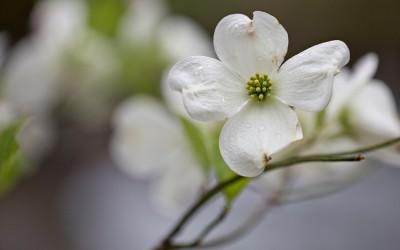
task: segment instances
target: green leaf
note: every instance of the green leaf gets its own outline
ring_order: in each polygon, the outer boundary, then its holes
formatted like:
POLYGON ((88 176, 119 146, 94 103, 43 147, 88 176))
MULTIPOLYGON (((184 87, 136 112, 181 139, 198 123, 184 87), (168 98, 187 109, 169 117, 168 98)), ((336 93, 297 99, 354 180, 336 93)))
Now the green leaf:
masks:
POLYGON ((24 165, 22 162, 22 158, 20 148, 16 138, 17 134, 20 130, 24 121, 17 121, 4 129, 0 131, 0 196, 4 195, 5 193, 15 185, 20 178, 24 170, 24 165))
POLYGON ((197 160, 201 166, 205 174, 207 175, 210 169, 210 163, 208 155, 208 151, 206 145, 206 138, 204 133, 189 120, 183 116, 179 117, 182 125, 185 131, 186 135, 190 142, 192 147, 192 151, 193 151, 197 160))
MULTIPOLYGON (((237 175, 237 174, 232 171, 226 164, 223 159, 220 153, 218 136, 216 136, 209 140, 209 153, 211 161, 211 165, 215 172, 217 178, 220 182, 228 180, 237 175)), ((244 178, 225 188, 223 192, 228 206, 230 205, 246 186, 251 180, 251 178, 244 178)))
POLYGON ((316 127, 318 128, 324 125, 326 118, 326 111, 325 109, 317 113, 316 120, 316 127))
POLYGON ((145 44, 131 44, 127 47, 123 46, 117 48, 118 55, 121 60, 118 84, 121 84, 120 88, 123 92, 122 95, 131 95, 139 92, 149 94, 160 95, 160 82, 163 74, 170 61, 162 52, 161 47, 153 41, 150 41, 145 44))
POLYGON ((123 16, 126 6, 123 0, 87 0, 89 11, 89 25, 93 28, 103 33, 104 34, 112 37, 116 35, 116 32, 120 22, 122 16, 123 16))

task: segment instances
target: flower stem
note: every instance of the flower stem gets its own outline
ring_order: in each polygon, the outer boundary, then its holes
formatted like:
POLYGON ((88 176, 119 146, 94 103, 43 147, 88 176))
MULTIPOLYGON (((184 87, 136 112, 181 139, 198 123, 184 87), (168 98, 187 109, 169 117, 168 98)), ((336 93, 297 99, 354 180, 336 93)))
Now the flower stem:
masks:
POLYGON ((204 204, 210 199, 213 197, 225 188, 231 184, 232 184, 243 178, 245 178, 241 176, 234 176, 234 177, 218 184, 203 195, 184 215, 176 225, 167 236, 163 242, 162 245, 166 246, 168 247, 164 249, 170 249, 168 248, 171 244, 171 240, 177 233, 181 232, 180 231, 186 223, 197 211, 204 204))
MULTIPOLYGON (((351 151, 332 153, 334 154, 322 155, 298 156, 288 158, 274 163, 268 164, 264 170, 265 173, 271 170, 290 166, 295 164, 299 164, 309 162, 329 162, 352 161, 360 161, 364 159, 364 156, 357 154, 365 153, 380 149, 394 144, 400 142, 400 136, 398 138, 378 144, 363 148, 351 151)), ((176 249, 180 246, 172 244, 173 238, 177 235, 196 212, 207 202, 217 194, 224 190, 228 186, 246 177, 239 176, 235 176, 223 182, 219 183, 203 195, 181 218, 172 230, 165 238, 160 245, 155 248, 155 250, 159 250, 176 249)), ((226 215, 222 215, 215 220, 205 229, 210 228, 210 230, 216 226, 226 215), (222 219, 218 218, 222 217, 222 219)), ((205 230, 200 236, 200 241, 197 243, 201 243, 201 236, 205 233, 209 232, 205 230)))
MULTIPOLYGON (((232 184, 246 177, 237 175, 225 181, 218 184, 203 195, 184 215, 162 242, 162 244, 154 249, 170 249, 172 238, 178 234, 186 223, 205 203, 227 187, 232 184)), ((264 171, 265 172, 275 169, 288 166, 295 164, 307 162, 314 162, 337 161, 359 161, 364 159, 364 157, 360 155, 352 156, 334 156, 330 157, 325 155, 321 156, 316 155, 314 156, 292 157, 291 158, 267 165, 264 171)))
POLYGON ((387 141, 383 142, 384 143, 377 144, 363 148, 358 149, 351 151, 336 152, 336 153, 329 155, 347 155, 360 154, 369 152, 373 151, 386 147, 393 145, 399 142, 400 142, 400 137, 387 141))

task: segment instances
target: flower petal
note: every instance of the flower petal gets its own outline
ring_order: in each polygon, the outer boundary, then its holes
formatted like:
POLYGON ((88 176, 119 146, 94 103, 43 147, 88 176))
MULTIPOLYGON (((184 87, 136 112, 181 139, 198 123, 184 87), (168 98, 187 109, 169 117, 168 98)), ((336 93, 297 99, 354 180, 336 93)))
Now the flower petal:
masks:
POLYGON ((396 103, 389 87, 384 83, 375 79, 367 84, 355 94, 349 103, 352 113, 351 118, 352 124, 360 134, 360 139, 366 139, 371 137, 369 140, 369 144, 378 143, 382 141, 391 139, 400 136, 400 123, 396 108, 396 103), (371 138, 376 138, 377 140, 375 141, 371 138))
POLYGON ((259 175, 263 170, 271 155, 281 150, 293 142, 302 138, 301 128, 295 112, 286 105, 270 97, 265 103, 250 103, 243 108, 240 112, 229 120, 222 129, 219 142, 222 156, 229 167, 238 174, 243 176, 252 177, 259 175))
POLYGON ((129 1, 129 5, 127 9, 120 22, 118 33, 118 37, 124 42, 130 45, 136 45, 141 43, 145 43, 151 40, 155 32, 163 17, 167 15, 168 9, 165 2, 161 0, 136 0, 134 1, 129 1))
POLYGON ((113 159, 122 170, 126 173, 136 177, 147 177, 155 174, 165 168, 165 163, 170 157, 180 146, 184 147, 187 146, 180 132, 180 124, 170 116, 161 104, 149 97, 137 97, 129 99, 119 106, 114 115, 113 120, 113 126, 114 130, 111 142, 111 154, 113 159))
POLYGON ((220 21, 216 28, 214 36, 214 46, 217 56, 221 61, 235 72, 238 72, 243 79, 247 81, 249 78, 257 73, 269 75, 272 72, 276 72, 283 61, 287 51, 288 43, 288 36, 286 31, 275 17, 263 12, 256 11, 252 20, 246 16, 241 14, 235 14, 227 16, 220 21))
POLYGON ((162 23, 158 25, 156 36, 158 43, 161 47, 163 52, 171 59, 175 62, 184 58, 195 55, 198 55, 215 57, 212 46, 211 40, 206 33, 198 24, 187 18, 183 17, 172 17, 168 18, 165 18, 162 23))
POLYGON ((272 79, 274 95, 284 103, 297 107, 306 111, 320 111, 327 105, 331 97, 332 89, 333 77, 349 60, 349 51, 346 45, 340 41, 330 41, 312 47, 293 57, 283 64, 278 73, 276 79, 272 79))
POLYGON ((171 70, 168 77, 168 84, 174 89, 182 93, 185 107, 191 117, 198 120, 202 121, 221 120, 234 114, 239 111, 248 100, 244 82, 240 80, 237 76, 227 69, 219 60, 207 57, 197 56, 185 59, 177 63, 171 70))
POLYGON ((352 82, 359 83, 361 84, 370 81, 375 74, 377 70, 379 60, 377 55, 374 53, 369 53, 358 59, 353 68, 354 72, 350 80, 352 82))

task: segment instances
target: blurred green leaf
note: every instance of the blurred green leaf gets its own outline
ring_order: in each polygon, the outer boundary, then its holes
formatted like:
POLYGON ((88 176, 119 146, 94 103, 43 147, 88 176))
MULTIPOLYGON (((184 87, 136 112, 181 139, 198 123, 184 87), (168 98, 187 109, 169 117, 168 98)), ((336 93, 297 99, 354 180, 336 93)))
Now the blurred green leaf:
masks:
POLYGON ((207 175, 210 169, 210 165, 207 148, 206 147, 205 136, 201 130, 196 127, 191 121, 184 117, 180 117, 180 119, 181 123, 190 142, 194 153, 205 174, 207 175))
POLYGON ((7 191, 15 185, 20 178, 22 173, 24 169, 19 145, 16 138, 17 134, 22 127, 23 121, 17 121, 0 131, 0 196, 4 195, 7 191))
POLYGON ((109 36, 115 36, 118 27, 121 19, 125 11, 126 5, 123 0, 87 0, 89 11, 89 25, 93 28, 109 36))
MULTIPOLYGON (((215 136, 215 137, 209 140, 209 154, 211 162, 211 166, 212 166, 215 172, 217 179, 221 182, 232 178, 237 175, 237 174, 232 171, 226 164, 223 159, 220 153, 219 146, 219 136, 215 136)), ((231 185, 224 189, 224 195, 228 206, 230 205, 246 186, 251 180, 251 178, 244 178, 231 185)))
POLYGON ((162 75, 170 62, 167 57, 163 54, 160 47, 155 42, 150 42, 146 44, 139 44, 131 45, 128 47, 122 47, 119 51, 119 56, 121 60, 120 84, 122 84, 121 88, 124 92, 124 94, 129 96, 138 92, 160 96, 160 83, 162 79, 162 75))
POLYGON ((326 109, 323 110, 317 113, 316 120, 316 127, 319 128, 324 125, 324 124, 326 120, 326 109))

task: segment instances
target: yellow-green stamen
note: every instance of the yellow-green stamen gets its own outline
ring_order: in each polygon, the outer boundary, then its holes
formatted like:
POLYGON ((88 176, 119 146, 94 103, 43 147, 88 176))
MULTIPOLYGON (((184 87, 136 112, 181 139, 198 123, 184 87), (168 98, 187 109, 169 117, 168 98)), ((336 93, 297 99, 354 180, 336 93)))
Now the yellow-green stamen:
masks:
POLYGON ((247 83, 246 88, 248 91, 248 95, 256 100, 260 102, 266 100, 267 97, 271 95, 272 85, 272 84, 268 76, 257 73, 255 76, 250 77, 250 79, 247 83))

